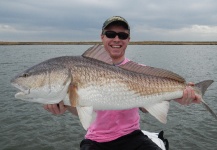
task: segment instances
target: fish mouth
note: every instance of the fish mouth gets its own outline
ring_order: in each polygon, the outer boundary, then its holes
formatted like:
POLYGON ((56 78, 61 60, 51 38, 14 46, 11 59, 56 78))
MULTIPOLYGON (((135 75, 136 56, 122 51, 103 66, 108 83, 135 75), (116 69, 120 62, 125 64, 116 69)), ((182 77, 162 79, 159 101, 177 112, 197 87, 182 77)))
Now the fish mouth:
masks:
POLYGON ((13 86, 19 90, 15 95, 15 99, 16 98, 24 97, 30 94, 30 89, 27 88, 14 83, 11 83, 12 85, 13 86))

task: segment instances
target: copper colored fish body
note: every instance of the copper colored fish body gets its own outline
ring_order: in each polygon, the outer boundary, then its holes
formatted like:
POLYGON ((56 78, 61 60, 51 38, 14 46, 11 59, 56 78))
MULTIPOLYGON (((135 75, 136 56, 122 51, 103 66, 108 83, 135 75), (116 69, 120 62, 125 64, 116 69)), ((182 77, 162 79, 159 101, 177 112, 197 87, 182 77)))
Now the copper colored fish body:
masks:
MULTIPOLYGON (((50 59, 34 66, 19 74, 11 80, 11 84, 21 90, 14 96, 19 99, 46 104, 53 104, 58 103, 63 100, 65 105, 70 105, 77 108, 78 114, 81 122, 84 128, 87 129, 95 116, 96 115, 94 110, 117 110, 128 109, 138 107, 144 107, 147 111, 161 122, 166 123, 166 119, 169 107, 169 101, 182 97, 184 88, 186 87, 185 79, 178 75, 170 71, 147 66, 143 66, 131 61, 118 67, 111 64, 111 59, 102 46, 94 46, 86 51, 82 56, 66 56, 50 59)), ((206 90, 213 81, 211 80, 206 80, 194 86, 195 92, 202 97, 206 90)), ((211 112, 213 116, 217 118, 214 112, 202 100, 207 109, 211 112)))

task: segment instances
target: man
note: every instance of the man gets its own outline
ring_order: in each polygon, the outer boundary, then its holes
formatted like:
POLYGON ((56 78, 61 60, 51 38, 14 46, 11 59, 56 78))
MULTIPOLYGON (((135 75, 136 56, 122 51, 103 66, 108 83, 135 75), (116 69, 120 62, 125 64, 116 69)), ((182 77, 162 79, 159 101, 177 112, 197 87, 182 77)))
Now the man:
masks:
MULTIPOLYGON (((140 117, 138 112, 139 108, 135 108, 127 110, 115 110, 97 111, 97 115, 95 120, 88 129, 85 139, 81 142, 81 150, 116 150, 116 149, 120 150, 124 149, 125 150, 160 150, 160 148, 145 135, 141 132, 139 124, 140 117)), ((102 28, 101 39, 103 43, 105 49, 111 57, 114 65, 118 66, 123 64, 129 61, 125 56, 125 51, 130 40, 130 28, 128 22, 123 18, 119 16, 113 16, 105 21, 102 28)), ((196 96, 194 92, 191 87, 187 87, 183 92, 183 98, 175 100, 183 105, 187 105, 193 103, 200 103, 201 99, 200 97, 196 96)), ((64 106, 63 101, 58 104, 44 105, 44 108, 54 114, 63 114, 67 109, 73 114, 77 115, 77 112, 75 108, 69 107, 64 106)), ((140 108, 140 111, 147 112, 144 108, 140 108)))

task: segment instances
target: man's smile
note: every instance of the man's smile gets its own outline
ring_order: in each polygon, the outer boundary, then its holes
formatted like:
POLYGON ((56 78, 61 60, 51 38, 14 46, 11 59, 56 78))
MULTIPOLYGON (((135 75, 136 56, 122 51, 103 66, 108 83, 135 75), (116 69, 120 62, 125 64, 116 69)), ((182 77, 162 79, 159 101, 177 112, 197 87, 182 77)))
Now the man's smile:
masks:
POLYGON ((123 46, 119 45, 111 45, 112 48, 121 48, 123 46))

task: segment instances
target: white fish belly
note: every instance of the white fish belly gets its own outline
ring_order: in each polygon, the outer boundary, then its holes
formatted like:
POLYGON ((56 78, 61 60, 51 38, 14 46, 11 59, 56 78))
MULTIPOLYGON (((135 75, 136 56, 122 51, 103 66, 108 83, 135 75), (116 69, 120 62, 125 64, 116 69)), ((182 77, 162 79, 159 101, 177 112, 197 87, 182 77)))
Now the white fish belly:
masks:
POLYGON ((101 86, 96 85, 92 86, 92 85, 85 88, 81 89, 78 90, 79 99, 78 102, 80 106, 92 106, 96 110, 117 110, 133 108, 138 107, 143 107, 147 108, 166 100, 171 100, 182 97, 183 93, 183 91, 167 92, 150 95, 147 95, 143 96, 140 94, 128 89, 126 85, 119 83, 120 84, 115 83, 112 83, 101 86))

